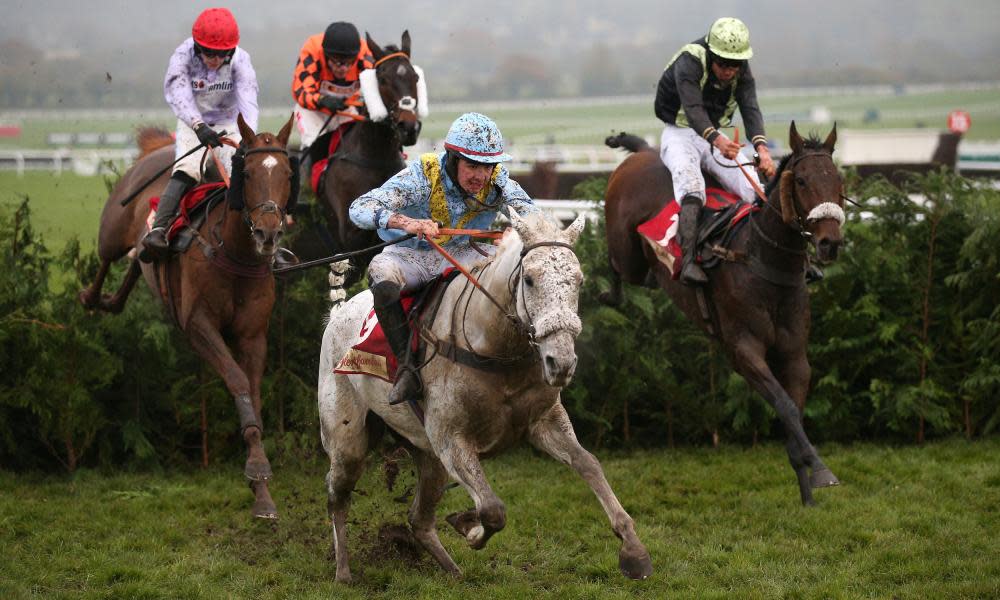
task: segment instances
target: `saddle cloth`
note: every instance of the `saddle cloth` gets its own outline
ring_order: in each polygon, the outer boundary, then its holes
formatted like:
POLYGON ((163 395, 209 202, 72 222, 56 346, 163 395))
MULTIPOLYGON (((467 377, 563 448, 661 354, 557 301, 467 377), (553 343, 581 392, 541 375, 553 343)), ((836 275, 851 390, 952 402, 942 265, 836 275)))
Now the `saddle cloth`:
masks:
MULTIPOLYGON (((212 192, 226 186, 224 182, 211 182, 197 185, 186 193, 181 200, 179 214, 168 231, 168 239, 173 240, 186 226, 190 224, 195 213, 212 192)), ((149 202, 151 211, 147 217, 147 228, 152 228, 159 202, 159 196, 150 198, 149 202)))
MULTIPOLYGON (((374 307, 370 306, 361 324, 358 335, 351 347, 334 367, 334 373, 349 374, 359 374, 373 376, 391 383, 395 381, 398 361, 391 349, 375 313, 374 307)), ((427 306, 427 299, 433 296, 440 286, 445 286, 460 272, 450 266, 436 278, 414 292, 404 292, 401 298, 404 311, 408 316, 415 310, 419 315, 427 306)), ((415 329, 411 337, 412 351, 417 351, 420 338, 415 329)), ((410 316, 409 322, 413 329, 415 320, 410 316)))
POLYGON ((312 165, 310 175, 310 183, 314 192, 319 189, 320 180, 329 163, 329 157, 332 156, 338 147, 346 130, 354 122, 349 122, 342 125, 330 133, 330 138, 326 157, 321 160, 317 161, 312 165))
MULTIPOLYGON (((718 258, 711 251, 707 242, 720 242, 725 245, 738 225, 742 223, 746 216, 759 209, 754 205, 742 202, 739 197, 722 189, 708 188, 706 192, 706 201, 702 208, 700 222, 698 246, 705 247, 708 251, 702 251, 695 259, 705 268, 710 268, 718 264, 718 258)), ((671 199, 657 215, 638 226, 637 230, 646 242, 650 244, 659 260, 671 270, 673 279, 678 279, 681 268, 683 252, 677 238, 680 206, 676 199, 671 199)))

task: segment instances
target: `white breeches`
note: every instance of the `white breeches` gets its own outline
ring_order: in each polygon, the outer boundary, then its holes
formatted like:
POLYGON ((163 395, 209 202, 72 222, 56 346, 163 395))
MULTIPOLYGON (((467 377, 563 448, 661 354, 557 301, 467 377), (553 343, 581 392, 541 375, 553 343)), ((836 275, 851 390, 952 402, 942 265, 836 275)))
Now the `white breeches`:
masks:
MULTIPOLYGON (((391 281, 401 286, 402 290, 413 290, 430 281, 451 265, 446 259, 435 250, 423 250, 396 245, 387 247, 371 261, 369 268, 369 279, 372 286, 383 281, 391 281)), ((469 245, 445 248, 463 267, 468 268, 477 262, 488 260, 469 245)), ((491 254, 495 251, 495 246, 488 244, 479 244, 480 248, 491 254)))
MULTIPOLYGON (((733 160, 727 159, 716 151, 713 159, 713 147, 691 128, 667 124, 661 136, 660 151, 661 159, 672 175, 674 198, 679 202, 687 195, 697 196, 704 202, 706 185, 702 170, 714 176, 726 190, 739 196, 746 202, 752 202, 755 197, 754 189, 733 160), (728 168, 719 164, 716 159, 720 162, 732 168, 728 168)), ((736 159, 743 163, 752 162, 744 148, 736 159)), ((743 168, 752 177, 757 178, 756 170, 751 166, 743 168)))
MULTIPOLYGON (((205 150, 199 150, 175 164, 172 172, 182 171, 198 182, 202 182, 202 160, 204 156, 206 170, 213 164, 212 156, 206 156, 205 150)), ((194 130, 182 121, 178 120, 176 132, 175 149, 175 160, 200 144, 200 142, 194 130)), ((226 131, 224 136, 230 139, 238 145, 242 139, 236 123, 231 123, 218 123, 211 127, 216 132, 226 131)), ((231 174, 231 160, 236 148, 226 145, 211 150, 219 157, 228 174, 231 174)))

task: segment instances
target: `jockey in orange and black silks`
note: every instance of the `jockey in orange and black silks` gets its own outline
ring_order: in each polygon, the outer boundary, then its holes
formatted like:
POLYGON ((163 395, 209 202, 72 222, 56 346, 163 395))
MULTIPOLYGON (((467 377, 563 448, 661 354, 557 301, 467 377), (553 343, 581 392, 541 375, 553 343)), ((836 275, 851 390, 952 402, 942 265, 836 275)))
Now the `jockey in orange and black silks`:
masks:
MULTIPOLYGON (((354 224, 363 229, 376 229, 383 240, 393 241, 408 233, 432 239, 443 246, 464 267, 493 252, 493 246, 473 246, 469 237, 440 235, 439 228, 489 229, 499 212, 508 213, 512 209, 521 215, 538 210, 526 192, 514 181, 501 163, 512 158, 504 151, 502 134, 494 122, 482 114, 466 113, 453 122, 445 139, 445 152, 424 154, 381 186, 357 198, 351 205, 349 213, 354 224)), ((450 264, 425 241, 417 237, 386 248, 373 259, 369 267, 369 281, 374 297, 376 315, 396 356, 407 357, 408 324, 399 299, 402 291, 414 290, 438 276, 450 264)), ((414 368, 401 364, 390 402, 407 400, 419 391, 420 385, 414 368)))

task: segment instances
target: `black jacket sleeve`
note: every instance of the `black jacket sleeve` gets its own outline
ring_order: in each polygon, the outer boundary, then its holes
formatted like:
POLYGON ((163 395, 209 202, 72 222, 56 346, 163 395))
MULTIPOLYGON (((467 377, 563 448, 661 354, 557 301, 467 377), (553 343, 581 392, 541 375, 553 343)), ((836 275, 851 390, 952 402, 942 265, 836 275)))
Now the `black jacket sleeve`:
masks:
POLYGON ((735 96, 746 131, 745 133, 748 140, 754 145, 761 142, 766 143, 766 138, 762 114, 758 104, 754 77, 751 72, 749 62, 744 68, 736 87, 735 96))

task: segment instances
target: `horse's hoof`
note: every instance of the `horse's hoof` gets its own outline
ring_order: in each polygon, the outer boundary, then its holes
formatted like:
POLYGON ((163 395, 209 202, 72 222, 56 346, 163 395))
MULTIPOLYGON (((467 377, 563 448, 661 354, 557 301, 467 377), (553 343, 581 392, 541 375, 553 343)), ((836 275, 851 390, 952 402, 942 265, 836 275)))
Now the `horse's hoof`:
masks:
POLYGON ((827 468, 823 468, 817 471, 813 471, 810 477, 810 484, 812 488, 816 488, 836 486, 840 484, 838 478, 827 468))
POLYGON ((644 551, 637 555, 627 555, 624 550, 620 553, 619 568, 623 575, 634 580, 643 580, 649 577, 653 571, 651 560, 648 552, 644 551))
POLYGON ((97 304, 94 299, 93 295, 87 290, 81 290, 78 294, 78 299, 83 307, 87 309, 91 309, 95 308, 97 304))
POLYGON ((269 462, 265 461, 249 461, 246 463, 244 473, 246 478, 251 481, 269 481, 273 475, 269 462))
POLYGON ((484 547, 486 542, 485 529, 481 524, 477 524, 469 530, 466 536, 469 546, 473 549, 478 550, 484 547))
POLYGON ((252 512, 253 516, 256 518, 271 520, 278 520, 278 515, 276 507, 272 502, 264 501, 255 502, 252 512))
POLYGON ((466 511, 449 514, 445 519, 458 533, 464 537, 468 535, 469 531, 475 526, 480 525, 479 518, 474 508, 466 511))
POLYGON ((344 584, 352 584, 352 577, 349 571, 343 574, 338 570, 338 571, 335 577, 336 582, 344 584))

